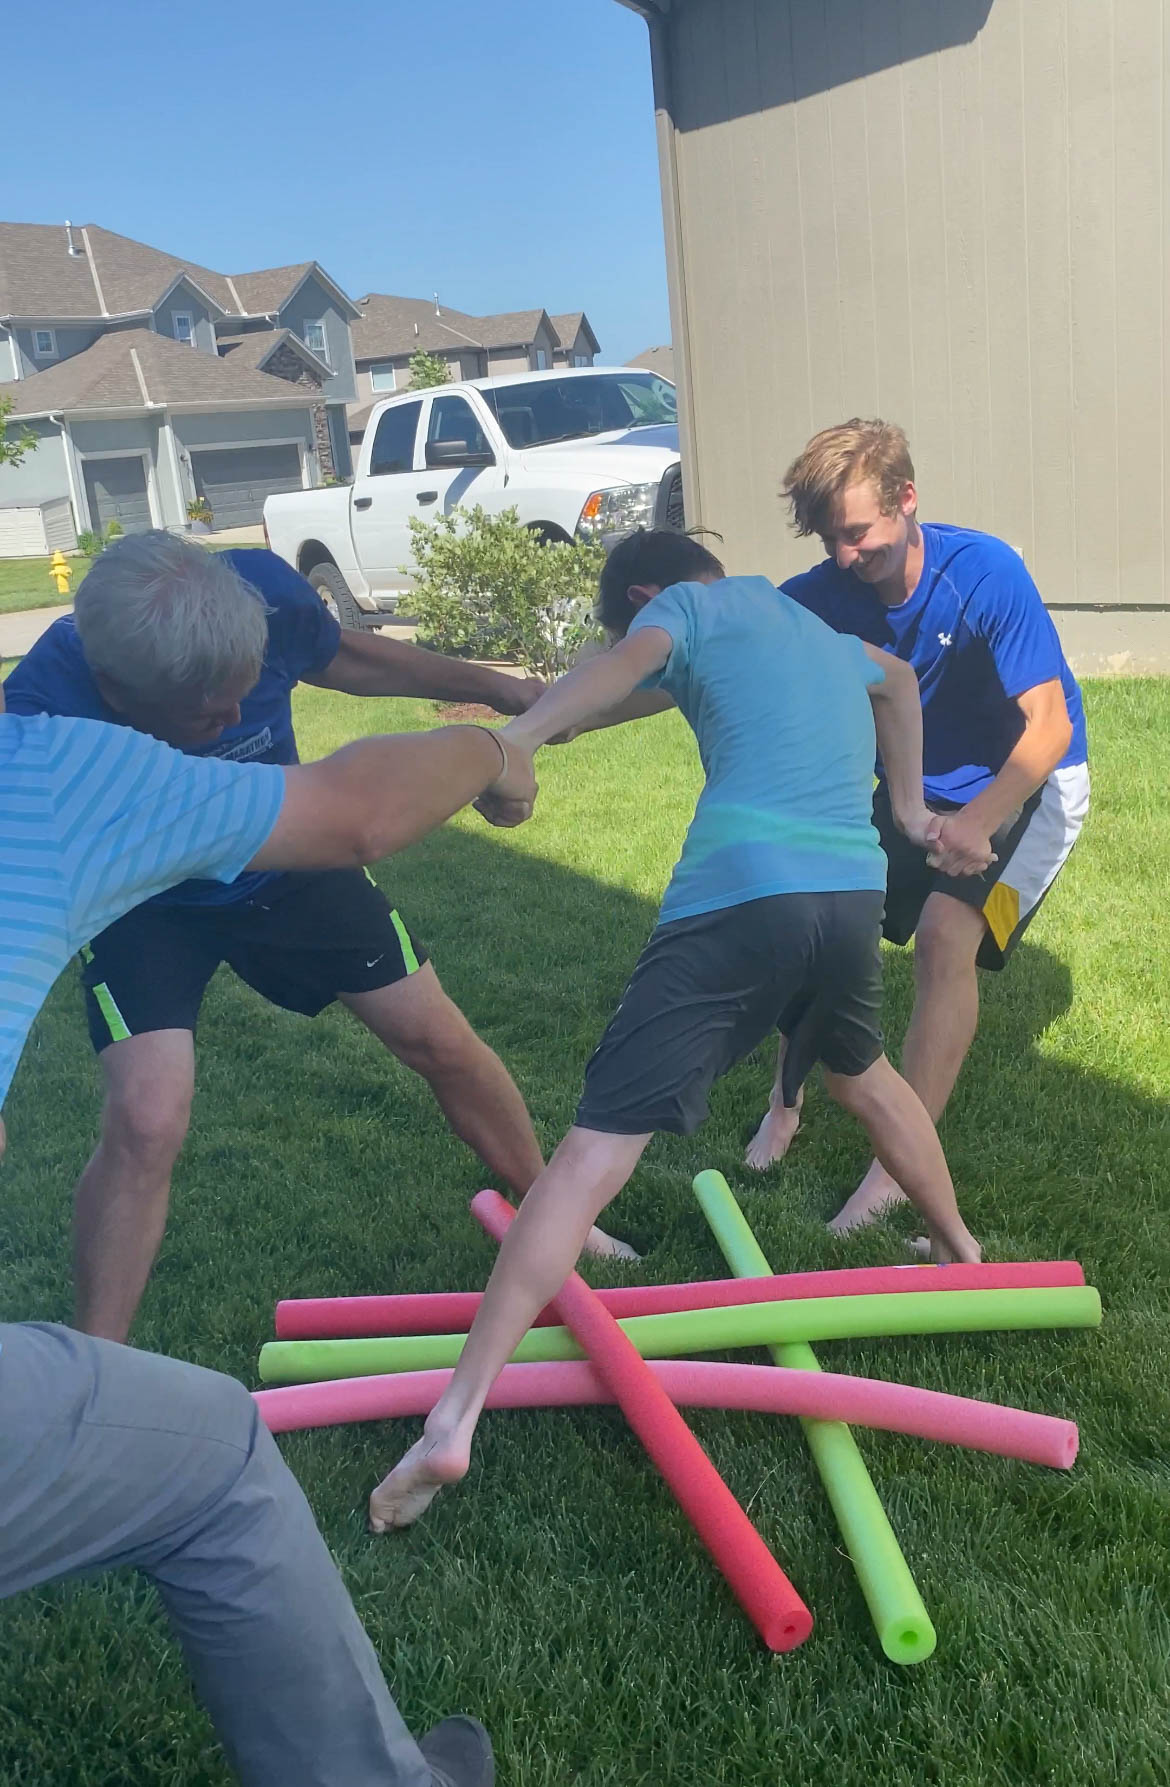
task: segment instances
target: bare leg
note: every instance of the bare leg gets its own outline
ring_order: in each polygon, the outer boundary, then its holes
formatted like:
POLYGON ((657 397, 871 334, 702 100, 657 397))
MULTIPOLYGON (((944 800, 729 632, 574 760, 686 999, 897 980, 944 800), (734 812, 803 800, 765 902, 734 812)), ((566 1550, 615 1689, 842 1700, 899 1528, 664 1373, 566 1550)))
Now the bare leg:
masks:
POLYGON ((75 1194, 74 1235, 75 1327, 95 1337, 125 1342, 165 1231, 172 1170, 188 1128, 194 1081, 194 1046, 190 1031, 164 1029, 110 1044, 100 1056, 106 1089, 101 1138, 80 1179, 75 1194))
MULTIPOLYGON (((518 1200, 522 1200, 543 1169, 543 1160, 524 1101, 500 1059, 477 1034, 443 989, 431 964, 427 963, 405 979, 371 993, 340 995, 341 1001, 400 1060, 427 1081, 451 1128, 479 1157, 492 1175, 503 1181, 518 1200)), ((598 1256, 637 1260, 635 1249, 595 1228, 585 1239, 584 1251, 598 1256)))
MULTIPOLYGON (((944 1110, 978 1025, 979 996, 975 959, 986 928, 983 914, 946 894, 935 893, 927 900, 915 938, 916 1001, 903 1046, 902 1073, 936 1123, 944 1110)), ((905 1190, 878 1160, 873 1161, 860 1185, 828 1227, 837 1234, 868 1224, 905 1199, 905 1190)))
POLYGON ((746 1164, 761 1172, 785 1155, 798 1129, 804 1093, 802 1086, 792 1107, 784 1104, 782 1076, 787 1047, 787 1039, 782 1033, 779 1038, 774 1082, 767 1111, 746 1153, 746 1164))
POLYGON ((863 1123, 879 1160, 919 1210, 926 1223, 931 1243, 931 1257, 940 1262, 976 1263, 982 1258, 980 1247, 963 1223, 940 1142, 926 1109, 912 1089, 883 1056, 862 1074, 852 1077, 825 1071, 824 1080, 829 1094, 863 1123))
POLYGON ((491 1385, 540 1310, 557 1294, 573 1266, 592 1221, 624 1186, 651 1137, 612 1135, 573 1127, 531 1189, 503 1242, 481 1305, 446 1390, 427 1419, 422 1437, 370 1496, 370 1522, 375 1532, 410 1524, 422 1514, 439 1489, 465 1475, 476 1425, 491 1385))

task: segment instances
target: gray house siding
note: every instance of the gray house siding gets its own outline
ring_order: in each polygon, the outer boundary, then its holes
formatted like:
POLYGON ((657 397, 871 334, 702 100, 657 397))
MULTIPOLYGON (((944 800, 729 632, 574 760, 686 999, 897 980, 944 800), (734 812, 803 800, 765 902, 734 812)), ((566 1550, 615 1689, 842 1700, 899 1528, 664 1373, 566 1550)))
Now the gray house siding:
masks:
POLYGON ((90 347, 103 331, 97 328, 60 327, 53 330, 57 352, 53 357, 39 357, 34 354, 34 332, 32 328, 15 330, 14 335, 15 344, 21 360, 21 377, 29 377, 79 353, 90 347))
POLYGON ((153 326, 158 334, 177 340, 174 321, 176 314, 189 314, 192 318, 195 345, 199 350, 213 354, 217 353, 215 325, 206 304, 186 282, 181 282, 154 313, 153 326))
POLYGON ((179 447, 194 448, 287 439, 302 442, 309 451, 313 445, 313 428, 310 407, 275 411, 211 412, 173 415, 173 426, 179 447))
MULTIPOLYGON (((36 420, 26 425, 38 438, 38 446, 17 466, 9 464, 0 467, 0 502, 35 504, 58 497, 70 497, 70 488, 60 427, 45 420, 36 420)), ((14 437, 23 425, 8 430, 14 437)))
POLYGON ((278 314, 277 325, 288 328, 303 341, 307 321, 324 323, 329 363, 333 375, 323 384, 323 395, 329 400, 351 402, 357 395, 354 361, 348 320, 337 307, 334 298, 314 277, 309 277, 278 314))

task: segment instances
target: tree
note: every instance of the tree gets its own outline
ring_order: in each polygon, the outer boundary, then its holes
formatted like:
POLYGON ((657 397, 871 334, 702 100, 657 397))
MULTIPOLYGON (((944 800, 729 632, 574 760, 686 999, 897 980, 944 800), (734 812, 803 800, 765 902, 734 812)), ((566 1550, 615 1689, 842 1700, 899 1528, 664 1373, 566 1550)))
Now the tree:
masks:
POLYGON ((25 424, 20 425, 15 435, 9 435, 7 427, 8 418, 13 408, 13 399, 8 395, 0 396, 0 466, 6 463, 19 467, 27 453, 35 450, 38 444, 38 436, 25 424))
POLYGON ((447 363, 441 356, 419 349, 410 356, 409 365, 410 377, 408 390, 421 390, 450 382, 450 371, 447 363))

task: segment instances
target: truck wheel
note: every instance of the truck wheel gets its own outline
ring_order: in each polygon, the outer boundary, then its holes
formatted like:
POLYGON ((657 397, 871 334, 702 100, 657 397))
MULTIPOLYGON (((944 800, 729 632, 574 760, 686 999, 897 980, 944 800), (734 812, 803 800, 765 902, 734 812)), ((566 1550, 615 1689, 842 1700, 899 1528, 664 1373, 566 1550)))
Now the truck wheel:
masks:
POLYGON ((365 618, 339 569, 332 564, 321 564, 312 568, 308 574, 308 580, 319 596, 327 610, 344 630, 364 630, 365 618))

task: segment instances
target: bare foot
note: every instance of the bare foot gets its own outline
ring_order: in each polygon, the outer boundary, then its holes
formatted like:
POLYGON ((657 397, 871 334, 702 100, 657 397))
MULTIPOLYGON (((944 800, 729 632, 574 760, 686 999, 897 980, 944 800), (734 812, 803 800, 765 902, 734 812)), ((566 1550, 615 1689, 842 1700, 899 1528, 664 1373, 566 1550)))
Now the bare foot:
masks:
POLYGON ((981 1245, 968 1233, 966 1243, 958 1250, 950 1246, 937 1235, 916 1237, 910 1244, 910 1249, 919 1260, 937 1265, 981 1263, 983 1257, 981 1245))
POLYGON ((469 1468, 469 1447, 449 1435, 431 1437, 425 1432, 371 1494, 369 1502, 369 1522, 372 1533, 381 1534, 388 1529, 408 1526, 418 1519, 441 1489, 460 1480, 469 1468))
POLYGON ((828 1225, 831 1234, 842 1235, 873 1223, 897 1206, 908 1201, 903 1190, 875 1160, 859 1186, 828 1225))
POLYGON ((642 1258, 629 1244, 615 1238, 594 1225, 590 1231, 583 1245, 582 1252, 595 1257, 637 1262, 642 1258))
POLYGON ((795 1107, 771 1104, 745 1154, 746 1165, 763 1172, 773 1163, 783 1158, 798 1130, 800 1121, 800 1100, 795 1107))

